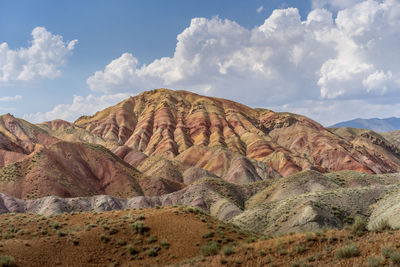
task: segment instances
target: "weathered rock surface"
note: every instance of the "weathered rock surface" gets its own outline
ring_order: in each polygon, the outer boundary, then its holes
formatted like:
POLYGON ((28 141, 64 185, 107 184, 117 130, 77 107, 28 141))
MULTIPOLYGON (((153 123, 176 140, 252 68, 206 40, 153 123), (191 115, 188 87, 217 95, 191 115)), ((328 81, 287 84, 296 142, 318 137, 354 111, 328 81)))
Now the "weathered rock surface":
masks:
POLYGON ((368 228, 373 229, 383 222, 386 223, 395 229, 400 228, 400 190, 399 186, 395 188, 389 193, 373 207, 373 210, 368 223, 368 228))
POLYGON ((358 188, 343 188, 331 191, 324 191, 304 194, 289 198, 272 202, 260 204, 246 210, 242 213, 234 217, 231 222, 243 228, 264 233, 265 234, 273 235, 282 233, 307 231, 316 230, 324 228, 341 228, 347 223, 351 223, 357 215, 367 220, 372 211, 370 206, 376 202, 378 198, 394 187, 392 184, 391 186, 382 186, 358 188))
POLYGON ((102 146, 60 141, 52 145, 43 148, 32 154, 22 161, 14 163, 0 169, 0 192, 21 198, 35 198, 52 195, 63 197, 87 196, 101 194, 106 194, 124 197, 139 195, 144 195, 140 182, 143 175, 133 167, 123 161, 102 146))
MULTIPOLYGON (((262 179, 275 171, 285 176, 310 168, 325 172, 344 170, 354 170, 369 173, 381 173, 396 172, 400 170, 400 160, 398 151, 387 146, 385 142, 372 133, 365 133, 350 139, 326 129, 319 124, 303 116, 287 113, 277 113, 264 109, 254 109, 228 100, 198 95, 190 92, 161 89, 146 92, 126 100, 115 106, 106 109, 91 116, 85 116, 78 119, 75 124, 106 140, 116 142, 133 150, 141 152, 147 156, 160 156, 181 161, 186 165, 200 167, 228 181, 239 183, 253 182, 262 179), (258 164, 263 163, 270 169, 258 164)), ((139 160, 137 155, 130 155, 131 163, 139 160)))

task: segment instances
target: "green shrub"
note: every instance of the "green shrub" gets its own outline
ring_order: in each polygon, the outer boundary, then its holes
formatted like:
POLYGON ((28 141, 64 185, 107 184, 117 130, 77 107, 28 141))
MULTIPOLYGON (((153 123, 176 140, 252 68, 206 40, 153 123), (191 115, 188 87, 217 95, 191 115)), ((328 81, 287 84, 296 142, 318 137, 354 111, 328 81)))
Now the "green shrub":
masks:
POLYGON ((289 265, 292 267, 305 267, 308 265, 306 264, 301 260, 298 260, 293 262, 289 265))
POLYGON ((231 255, 235 253, 234 247, 232 246, 226 246, 222 248, 222 253, 226 256, 227 256, 231 255))
POLYGON ((134 222, 132 225, 132 227, 135 232, 135 233, 139 234, 143 234, 145 232, 149 231, 149 228, 145 226, 143 222, 134 222))
POLYGON ((359 256, 360 253, 357 246, 352 244, 353 245, 350 245, 340 248, 337 249, 335 254, 337 258, 349 258, 359 256))
POLYGON ((394 266, 399 266, 400 262, 400 253, 396 251, 395 250, 392 254, 391 252, 390 259, 391 261, 394 266))
POLYGON ((210 238, 214 237, 214 232, 209 232, 205 234, 201 237, 206 238, 210 238))
POLYGON ((201 254, 204 256, 210 256, 218 254, 219 250, 218 244, 216 242, 212 241, 211 240, 208 244, 201 247, 201 254))
POLYGON ((117 243, 118 245, 122 246, 126 245, 127 242, 124 240, 118 240, 117 243))
POLYGON ((0 258, 0 266, 3 267, 12 267, 16 266, 15 261, 15 260, 12 256, 6 255, 1 255, 0 258))
POLYGON ((162 240, 161 242, 160 240, 160 246, 164 247, 164 248, 168 249, 170 245, 166 240, 162 240))
POLYGON ((144 215, 140 215, 135 219, 140 220, 145 220, 145 216, 144 215))
POLYGON ((376 267, 383 266, 385 261, 383 257, 380 257, 372 256, 368 258, 366 265, 368 267, 376 267))
POLYGON ((303 245, 299 243, 299 245, 298 243, 294 249, 294 252, 297 254, 301 254, 305 252, 306 250, 303 245))
POLYGON ((384 258, 390 258, 390 256, 394 251, 393 247, 391 243, 390 243, 385 246, 381 248, 381 253, 384 258))
POLYGON ((139 253, 132 245, 127 245, 126 248, 128 252, 132 255, 135 255, 139 253))
POLYGON ((367 227, 367 223, 360 217, 356 217, 353 224, 351 225, 350 229, 353 234, 360 236, 364 234, 367 230, 366 225, 367 227))
POLYGON ((155 257, 158 256, 157 249, 153 248, 152 248, 148 251, 147 255, 151 257, 155 257))
POLYGON ((110 228, 109 233, 111 235, 115 234, 119 232, 118 230, 114 228, 110 228))
POLYGON ((100 236, 100 240, 105 243, 108 243, 110 240, 111 239, 106 236, 102 234, 100 236))

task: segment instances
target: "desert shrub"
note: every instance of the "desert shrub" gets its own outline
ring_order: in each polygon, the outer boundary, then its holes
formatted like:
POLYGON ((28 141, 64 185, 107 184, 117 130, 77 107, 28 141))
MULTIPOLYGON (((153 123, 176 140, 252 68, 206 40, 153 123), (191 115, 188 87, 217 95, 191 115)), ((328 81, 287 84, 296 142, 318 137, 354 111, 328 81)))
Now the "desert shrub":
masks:
POLYGON ((245 242, 248 243, 253 243, 257 241, 258 240, 254 237, 250 237, 246 239, 245 242))
POLYGON ((132 255, 137 255, 135 254, 140 253, 131 245, 127 245, 126 248, 128 252, 132 255))
POLYGON ((205 234, 201 237, 206 238, 210 238, 214 237, 214 232, 209 232, 205 234))
POLYGON ((219 250, 218 244, 216 242, 212 241, 211 240, 208 244, 201 247, 201 254, 204 256, 210 256, 218 254, 219 250))
POLYGON ((168 249, 170 245, 166 240, 162 240, 161 242, 160 240, 160 246, 164 247, 164 248, 168 249))
POLYGON ((234 247, 232 246, 226 246, 222 248, 222 253, 226 256, 227 256, 231 255, 235 253, 234 247))
POLYGON ((372 256, 368 258, 366 265, 368 267, 376 267, 383 266, 385 261, 383 257, 372 256))
POLYGON ((57 231, 57 235, 60 237, 62 237, 66 235, 66 233, 62 231, 58 230, 60 231, 57 231))
POLYGON ((391 243, 390 243, 385 246, 381 248, 381 253, 384 258, 390 258, 390 256, 394 251, 393 247, 391 243))
POLYGON ((0 266, 3 267, 12 267, 16 266, 15 261, 15 260, 12 256, 6 255, 1 255, 0 258, 0 266))
POLYGON ((108 243, 110 240, 111 239, 106 236, 102 234, 100 236, 100 240, 105 243, 108 243))
POLYGON ((353 244, 350 245, 346 246, 345 246, 336 250, 335 254, 337 258, 349 258, 359 256, 360 253, 357 246, 353 244))
POLYGON ((117 243, 118 245, 122 246, 126 245, 127 242, 124 240, 118 240, 117 243))
POLYGON ((157 237, 153 235, 151 235, 149 241, 151 243, 153 243, 157 241, 157 237))
POLYGON ((356 217, 353 224, 351 225, 350 229, 353 234, 360 236, 364 234, 367 230, 366 225, 367 227, 367 223, 360 217, 356 217))
POLYGON ((155 257, 158 256, 158 253, 156 248, 152 248, 148 251, 147 255, 151 257, 155 257))
POLYGON ((399 266, 400 262, 400 253, 396 251, 395 251, 391 253, 390 258, 391 261, 394 266, 399 266))
POLYGON ((301 254, 305 252, 306 250, 303 245, 299 243, 299 244, 296 245, 294 249, 294 252, 297 254, 301 254))
POLYGON ((316 241, 317 238, 316 237, 313 233, 309 232, 308 231, 305 235, 305 237, 306 241, 311 242, 316 241))
POLYGON ((109 233, 111 235, 115 234, 119 232, 118 230, 114 228, 110 228, 109 233))
POLYGON ((298 261, 291 262, 290 266, 293 267, 305 267, 308 265, 301 260, 296 260, 298 261))
POLYGON ((145 216, 144 215, 140 215, 135 219, 140 220, 145 220, 145 216))
POLYGON ((149 228, 145 226, 143 222, 134 222, 132 225, 132 227, 135 232, 135 233, 139 234, 143 234, 145 232, 149 230, 149 228))

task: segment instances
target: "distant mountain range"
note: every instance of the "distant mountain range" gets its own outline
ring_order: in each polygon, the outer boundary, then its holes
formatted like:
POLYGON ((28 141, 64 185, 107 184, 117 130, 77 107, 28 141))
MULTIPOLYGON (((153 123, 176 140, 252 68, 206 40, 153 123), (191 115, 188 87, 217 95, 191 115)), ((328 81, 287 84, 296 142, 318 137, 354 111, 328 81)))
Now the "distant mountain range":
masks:
POLYGON ((372 130, 376 132, 386 132, 400 130, 400 118, 392 117, 391 118, 379 119, 380 118, 363 119, 359 118, 352 120, 347 121, 338 123, 329 127, 333 128, 346 127, 356 128, 360 128, 372 130))

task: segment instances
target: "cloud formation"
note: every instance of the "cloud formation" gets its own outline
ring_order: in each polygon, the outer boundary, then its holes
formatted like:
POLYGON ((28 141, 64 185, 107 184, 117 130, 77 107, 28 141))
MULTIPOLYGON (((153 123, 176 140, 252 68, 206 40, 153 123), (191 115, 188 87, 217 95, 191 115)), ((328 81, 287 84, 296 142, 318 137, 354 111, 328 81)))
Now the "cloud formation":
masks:
POLYGON ((258 13, 261 13, 264 9, 263 5, 262 7, 261 5, 260 7, 256 9, 257 14, 258 13))
POLYGON ((325 8, 335 10, 340 10, 351 7, 358 3, 362 2, 364 0, 311 0, 312 6, 313 9, 321 8, 325 8))
POLYGON ((54 107, 51 111, 45 112, 40 112, 32 114, 28 114, 24 115, 24 119, 34 123, 38 123, 51 120, 58 119, 62 119, 71 122, 75 120, 80 116, 85 115, 91 115, 98 111, 108 107, 114 105, 123 100, 129 97, 130 95, 126 93, 121 93, 117 94, 97 96, 91 94, 85 97, 77 95, 74 95, 72 104, 61 104, 54 107), (82 113, 84 110, 84 114, 82 113))
MULTIPOLYGON (((400 31, 400 4, 398 0, 375 1, 371 0, 366 1, 314 0, 314 7, 333 7, 341 9, 335 18, 329 10, 322 8, 316 8, 309 13, 306 20, 302 21, 297 8, 277 9, 259 26, 249 30, 230 20, 216 18, 193 18, 190 26, 177 36, 176 48, 173 56, 160 58, 147 65, 141 65, 135 56, 127 52, 112 61, 102 70, 97 71, 86 81, 91 90, 104 95, 100 96, 90 95, 86 97, 74 96, 73 103, 59 105, 49 112, 26 115, 24 118, 38 122, 59 118, 73 121, 83 113, 91 114, 101 109, 114 104, 129 96, 145 90, 163 87, 187 90, 232 99, 253 106, 267 107, 279 111, 289 111, 307 115, 326 125, 356 117, 383 117, 400 116, 399 96, 400 80, 400 31)), ((64 50, 72 51, 75 41, 64 43, 64 50)))
MULTIPOLYGON (((371 99, 396 93, 400 86, 400 17, 400 3, 396 0, 389 0, 382 2, 370 0, 359 3, 354 2, 352 6, 339 11, 336 18, 327 9, 315 9, 309 13, 306 20, 302 21, 297 8, 291 8, 275 10, 259 27, 249 30, 232 21, 218 18, 194 18, 188 28, 178 35, 174 56, 161 58, 148 65, 139 66, 138 60, 131 53, 125 53, 89 78, 87 82, 91 90, 109 93, 122 91, 136 93, 143 90, 161 87, 189 90, 239 100, 251 105, 266 106, 287 105, 299 100, 358 99, 371 99)), ((343 1, 329 1, 339 7, 343 1)))
POLYGON ((29 47, 22 47, 16 50, 10 49, 7 43, 0 44, 0 85, 6 85, 17 82, 26 82, 41 78, 53 79, 61 75, 60 67, 65 65, 67 57, 70 56, 78 40, 73 40, 69 42, 64 42, 62 36, 58 35, 54 35, 46 30, 44 27, 35 27, 31 33, 32 37, 31 44, 29 47))
POLYGON ((8 96, 0 97, 0 101, 10 101, 22 99, 22 96, 20 95, 17 95, 13 96, 8 96))

